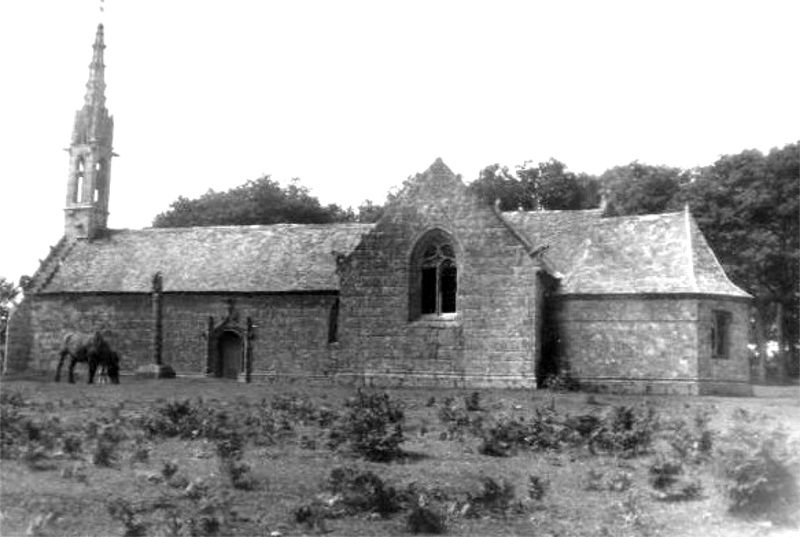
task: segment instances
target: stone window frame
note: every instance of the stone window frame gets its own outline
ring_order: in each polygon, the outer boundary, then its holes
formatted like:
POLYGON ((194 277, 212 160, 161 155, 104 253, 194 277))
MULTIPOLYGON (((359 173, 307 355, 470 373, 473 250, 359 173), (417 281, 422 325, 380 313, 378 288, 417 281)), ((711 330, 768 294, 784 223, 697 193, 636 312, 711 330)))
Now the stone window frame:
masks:
POLYGON ((459 266, 460 250, 451 233, 439 228, 426 230, 415 242, 409 260, 409 320, 451 321, 458 319, 458 294, 460 271, 459 266))
POLYGON ((732 318, 731 312, 726 310, 715 310, 711 311, 711 332, 710 336, 711 357, 715 359, 728 359, 730 356, 730 329, 732 318))

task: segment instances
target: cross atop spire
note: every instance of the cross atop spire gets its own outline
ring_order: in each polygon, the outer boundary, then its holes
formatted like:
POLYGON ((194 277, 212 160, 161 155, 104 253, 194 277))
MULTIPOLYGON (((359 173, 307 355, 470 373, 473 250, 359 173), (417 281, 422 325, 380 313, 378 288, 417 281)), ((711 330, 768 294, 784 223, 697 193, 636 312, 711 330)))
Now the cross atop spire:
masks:
POLYGON ((85 105, 100 108, 105 108, 105 90, 106 86, 104 78, 104 71, 105 67, 104 60, 104 51, 105 47, 104 40, 104 27, 101 22, 98 26, 94 44, 92 61, 89 66, 90 70, 89 80, 86 85, 85 105))

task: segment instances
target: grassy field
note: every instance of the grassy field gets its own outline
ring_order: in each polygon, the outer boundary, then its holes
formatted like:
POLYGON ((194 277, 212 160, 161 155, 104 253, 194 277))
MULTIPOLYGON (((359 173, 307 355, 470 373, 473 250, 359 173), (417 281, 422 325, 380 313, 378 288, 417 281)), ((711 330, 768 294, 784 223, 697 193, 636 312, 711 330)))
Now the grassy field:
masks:
POLYGON ((678 536, 795 535, 792 516, 730 514, 730 451, 754 439, 778 438, 777 447, 793 455, 800 435, 800 398, 797 388, 757 388, 756 398, 632 397, 544 391, 492 391, 388 390, 389 399, 403 409, 401 456, 389 462, 372 462, 353 452, 346 441, 334 449, 329 442, 350 408, 356 390, 336 387, 281 386, 200 379, 149 381, 123 378, 120 386, 55 383, 33 379, 5 379, 0 384, 3 400, 3 452, 0 500, 0 534, 6 535, 349 535, 407 535, 426 526, 409 522, 409 517, 434 513, 448 535, 673 535, 678 536), (384 496, 374 505, 363 491, 356 501, 331 474, 372 474, 382 482, 367 481, 384 496), (205 412, 205 419, 177 436, 164 428, 167 407, 178 424, 180 409, 205 412), (635 419, 631 429, 613 432, 609 424, 624 406, 635 419), (655 485, 658 474, 666 476, 666 484, 655 485))

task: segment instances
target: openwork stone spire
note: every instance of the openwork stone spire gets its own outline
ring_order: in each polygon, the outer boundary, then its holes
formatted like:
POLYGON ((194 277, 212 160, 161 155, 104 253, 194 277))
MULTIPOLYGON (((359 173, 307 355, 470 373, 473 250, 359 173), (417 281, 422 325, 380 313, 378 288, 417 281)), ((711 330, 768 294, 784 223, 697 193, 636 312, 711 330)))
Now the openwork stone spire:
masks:
POLYGON ((105 108, 105 90, 106 86, 104 78, 105 65, 104 62, 104 27, 102 23, 98 25, 94 44, 92 61, 89 66, 90 70, 89 80, 86 85, 85 105, 98 108, 105 108))
POLYGON ((101 236, 106 229, 107 223, 110 188, 110 167, 112 157, 116 156, 113 152, 113 120, 105 106, 105 98, 104 27, 101 22, 97 28, 89 74, 83 106, 75 114, 70 146, 67 150, 70 155, 70 159, 65 210, 65 235, 70 239, 93 239, 101 236))

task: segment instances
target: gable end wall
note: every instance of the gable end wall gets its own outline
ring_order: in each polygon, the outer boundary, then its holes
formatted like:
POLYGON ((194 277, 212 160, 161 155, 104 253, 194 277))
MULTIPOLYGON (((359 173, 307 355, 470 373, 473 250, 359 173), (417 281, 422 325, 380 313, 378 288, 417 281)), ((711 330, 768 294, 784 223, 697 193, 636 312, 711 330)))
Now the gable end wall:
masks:
POLYGON ((354 382, 381 385, 535 387, 534 357, 537 343, 536 328, 537 268, 522 247, 489 208, 479 203, 460 182, 442 185, 432 180, 392 207, 349 257, 341 269, 342 330, 340 378, 354 382), (409 318, 409 298, 411 254, 418 239, 431 229, 440 229, 451 235, 456 247, 458 274, 457 315, 453 320, 413 320, 409 318))

